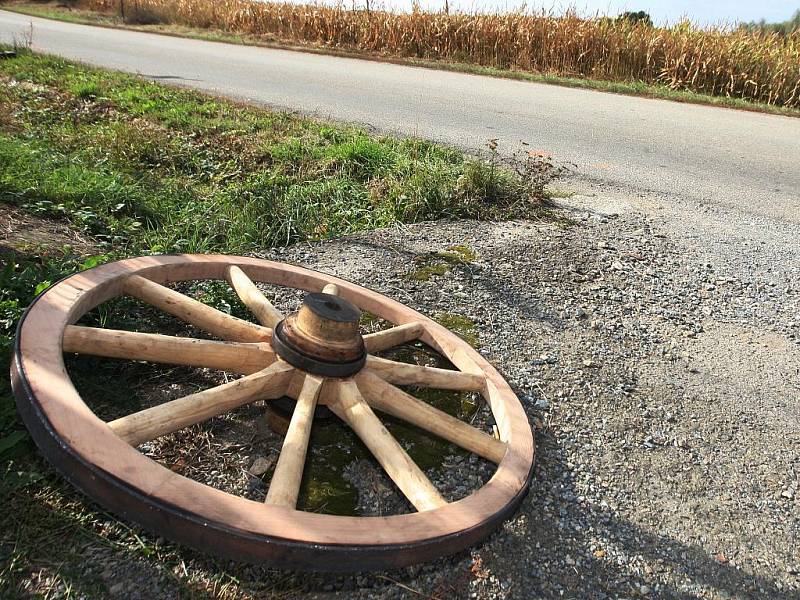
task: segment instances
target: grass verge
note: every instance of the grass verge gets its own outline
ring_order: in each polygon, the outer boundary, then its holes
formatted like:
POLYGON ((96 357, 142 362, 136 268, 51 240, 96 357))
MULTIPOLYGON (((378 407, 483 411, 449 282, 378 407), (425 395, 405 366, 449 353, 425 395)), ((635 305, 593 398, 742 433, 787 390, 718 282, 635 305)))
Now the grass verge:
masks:
POLYGON ((189 27, 175 24, 141 24, 127 23, 117 15, 76 8, 69 8, 57 3, 41 4, 15 3, 0 4, 3 9, 24 14, 68 22, 112 28, 127 29, 200 40, 266 47, 354 58, 434 69, 539 83, 680 102, 794 117, 800 117, 800 109, 755 102, 733 97, 709 95, 640 82, 619 82, 498 68, 459 62, 390 56, 374 53, 286 41, 270 35, 255 35, 189 27))
MULTIPOLYGON (((374 137, 359 129, 334 125, 242 105, 22 50, 14 58, 0 60, 0 221, 9 225, 0 231, 0 362, 8 365, 15 324, 34 296, 66 274, 125 256, 171 252, 253 253, 272 246, 336 236, 396 224, 457 217, 498 219, 539 213, 546 173, 532 165, 529 177, 421 140, 374 137)), ((141 578, 162 587, 140 591, 141 597, 283 597, 309 582, 262 569, 245 589, 237 583, 251 568, 223 563, 181 549, 126 526, 85 501, 42 463, 16 414, 7 375, 0 378, 0 492, 4 509, 0 517, 0 598, 30 597, 95 598, 127 595, 114 587, 121 568, 128 580, 141 578)), ((140 379, 116 372, 125 389, 140 379)), ((92 378, 93 367, 81 376, 92 378)))

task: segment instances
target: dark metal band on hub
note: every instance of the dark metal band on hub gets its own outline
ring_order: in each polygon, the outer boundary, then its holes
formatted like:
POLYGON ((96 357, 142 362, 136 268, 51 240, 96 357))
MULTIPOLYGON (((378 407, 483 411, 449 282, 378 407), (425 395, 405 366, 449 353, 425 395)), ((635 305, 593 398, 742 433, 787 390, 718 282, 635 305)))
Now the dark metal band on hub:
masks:
POLYGON ((354 361, 342 362, 333 362, 321 360, 303 353, 290 345, 283 335, 283 329, 284 321, 280 321, 273 330, 272 346, 278 356, 293 366, 310 373, 322 376, 344 378, 355 374, 364 366, 366 359, 366 351, 354 361))

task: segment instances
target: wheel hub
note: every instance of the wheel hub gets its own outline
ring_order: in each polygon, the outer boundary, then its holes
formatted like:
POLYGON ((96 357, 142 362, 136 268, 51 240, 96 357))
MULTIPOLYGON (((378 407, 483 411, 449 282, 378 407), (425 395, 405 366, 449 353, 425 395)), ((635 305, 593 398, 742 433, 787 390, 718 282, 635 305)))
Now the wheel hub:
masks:
POLYGON ((359 330, 360 312, 356 306, 341 297, 326 293, 312 293, 307 295, 298 311, 289 315, 275 326, 273 337, 273 347, 278 356, 293 366, 313 374, 328 377, 348 377, 360 371, 366 360, 366 352, 364 342, 359 330))

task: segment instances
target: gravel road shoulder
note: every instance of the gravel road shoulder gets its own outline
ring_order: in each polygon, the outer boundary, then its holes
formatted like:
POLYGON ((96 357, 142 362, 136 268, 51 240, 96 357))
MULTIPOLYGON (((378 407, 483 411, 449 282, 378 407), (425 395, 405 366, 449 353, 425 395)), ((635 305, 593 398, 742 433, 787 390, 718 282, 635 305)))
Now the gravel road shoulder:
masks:
POLYGON ((692 211, 660 200, 582 183, 578 194, 561 203, 572 224, 563 227, 550 223, 439 223, 383 232, 292 251, 283 257, 372 286, 429 314, 440 312, 464 314, 479 325, 482 352, 504 372, 521 397, 538 437, 537 467, 531 492, 519 513, 488 541, 471 552, 424 567, 386 575, 321 580, 322 590, 343 586, 346 591, 310 594, 365 598, 425 597, 530 598, 535 597, 794 598, 800 590, 800 491, 797 486, 800 457, 800 250, 784 242, 797 237, 796 225, 716 212, 713 206, 692 211), (476 260, 425 282, 408 278, 414 256, 444 250, 455 243, 475 250, 476 260))
MULTIPOLYGON (((800 250, 784 242, 798 239, 795 225, 763 222, 721 230, 714 222, 731 223, 713 209, 690 212, 652 198, 581 183, 577 194, 561 202, 562 221, 498 223, 444 222, 373 232, 333 242, 296 246, 269 256, 332 273, 368 286, 431 315, 447 313, 472 319, 480 335, 479 349, 502 370, 519 395, 537 435, 537 460, 532 489, 515 516, 478 548, 426 565, 393 572, 344 576, 295 574, 242 565, 226 565, 231 581, 224 597, 366 598, 796 598, 800 592, 800 401, 800 250), (468 247, 475 259, 447 264, 442 273, 418 278, 419 259, 455 246, 468 247)), ((106 581, 113 597, 171 598, 180 595, 174 579, 144 560, 101 547, 86 548, 87 568, 106 581)), ((202 581, 204 573, 219 572, 220 564, 194 552, 179 549, 181 569, 202 581)))

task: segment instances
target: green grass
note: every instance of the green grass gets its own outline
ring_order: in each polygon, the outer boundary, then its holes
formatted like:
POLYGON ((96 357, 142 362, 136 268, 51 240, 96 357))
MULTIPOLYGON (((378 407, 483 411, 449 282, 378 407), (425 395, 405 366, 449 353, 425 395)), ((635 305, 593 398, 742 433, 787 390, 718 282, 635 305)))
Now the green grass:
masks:
POLYGON ((450 71, 601 91, 611 93, 644 97, 696 104, 703 104, 727 108, 796 117, 800 117, 800 109, 758 103, 736 98, 703 94, 640 82, 618 82, 488 67, 466 63, 386 56, 320 46, 291 44, 270 37, 235 33, 165 24, 127 24, 117 15, 77 9, 66 10, 54 4, 46 5, 27 4, 23 2, 1 5, 4 9, 25 14, 69 22, 116 28, 132 29, 167 35, 210 41, 298 50, 308 52, 345 56, 450 71))
POLYGON ((29 84, 7 88, 2 95, 9 121, 0 132, 0 191, 4 202, 22 205, 39 214, 70 216, 81 229, 102 240, 150 252, 199 251, 245 252, 273 245, 346 234, 365 229, 449 217, 500 218, 526 209, 524 186, 512 176, 451 150, 418 140, 369 137, 363 130, 331 126, 278 113, 249 109, 215 99, 138 80, 134 77, 81 67, 59 59, 24 54, 0 65, 0 75, 29 84), (23 123, 13 107, 20 104, 26 107, 23 123))
MULTIPOLYGON (((542 179, 524 179, 497 166, 424 141, 371 136, 362 130, 254 108, 22 50, 16 58, 0 61, 0 214, 25 215, 34 236, 0 238, 0 363, 8 365, 16 322, 33 297, 62 276, 111 260, 139 254, 182 252, 254 253, 272 246, 333 237, 384 226, 445 218, 507 218, 539 213, 544 192, 542 179)), ((306 582, 262 569, 253 575, 249 567, 232 565, 189 552, 125 525, 86 501, 43 464, 17 415, 6 374, 0 380, 0 598, 31 597, 104 598, 114 582, 90 566, 98 555, 116 565, 134 563, 182 597, 285 597, 306 582)), ((100 389, 110 378, 121 385, 107 394, 126 394, 147 374, 97 366, 89 360, 75 376, 89 389, 100 389)), ((203 300, 236 313, 241 307, 222 290, 206 285, 203 300)), ((455 247, 438 258, 452 264, 475 259, 469 248, 455 247)), ((93 317, 100 324, 121 326, 102 310, 93 317)))

